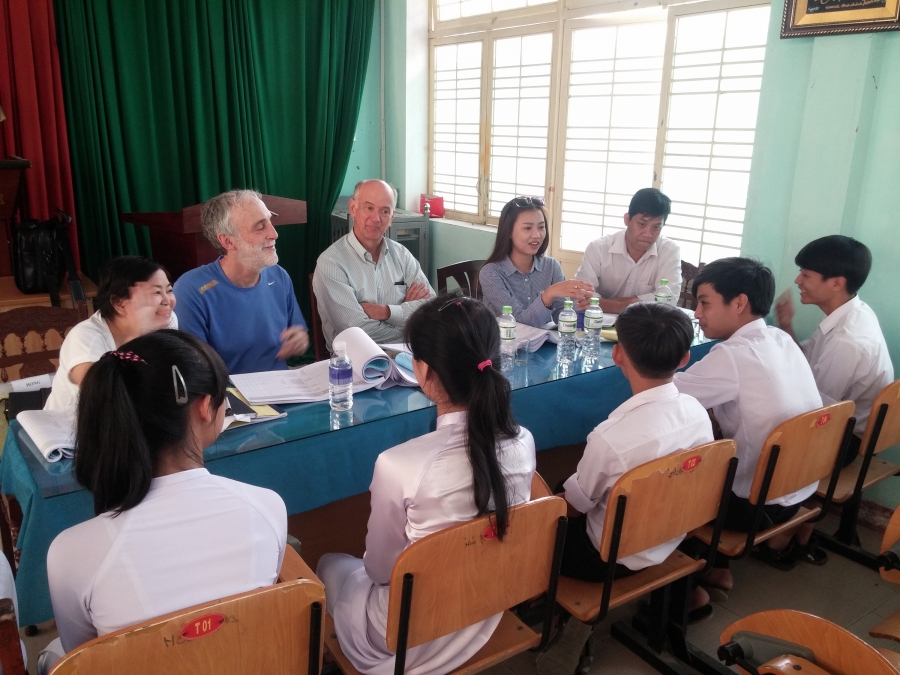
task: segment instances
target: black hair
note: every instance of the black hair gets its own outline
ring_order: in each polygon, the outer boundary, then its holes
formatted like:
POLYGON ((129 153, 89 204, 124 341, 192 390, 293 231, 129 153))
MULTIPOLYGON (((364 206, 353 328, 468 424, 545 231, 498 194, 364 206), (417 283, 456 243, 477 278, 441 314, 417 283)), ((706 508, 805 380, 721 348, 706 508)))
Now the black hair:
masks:
POLYGON ((81 385, 78 405, 74 465, 75 478, 93 494, 95 514, 112 511, 118 514, 139 504, 147 494, 159 454, 189 442, 190 404, 199 397, 210 394, 212 407, 217 410, 224 400, 228 377, 226 368, 220 357, 207 345, 192 335, 176 330, 162 329, 134 339, 102 357, 89 368, 81 385), (176 366, 183 379, 188 399, 187 404, 177 404, 176 395, 185 393, 172 367, 176 366))
POLYGON ((114 305, 117 301, 130 298, 131 288, 137 283, 146 281, 158 271, 162 269, 171 283, 171 278, 167 270, 157 262, 143 256, 131 255, 112 258, 103 267, 97 292, 93 305, 99 310, 102 317, 108 320, 113 319, 118 315, 114 305))
POLYGON ((500 335, 496 318, 483 302, 469 298, 442 295, 419 307, 405 324, 404 339, 410 346, 414 358, 424 362, 434 371, 452 403, 467 408, 467 449, 473 475, 475 505, 479 516, 488 513, 493 501, 498 539, 502 539, 508 527, 509 500, 506 483, 497 458, 497 439, 517 437, 519 430, 511 413, 509 381, 500 372, 500 335), (491 360, 494 365, 484 366, 485 360, 491 360))
POLYGON ((485 264, 499 262, 509 256, 512 250, 512 234, 515 222, 520 214, 527 211, 538 211, 542 214, 547 229, 544 239, 539 247, 535 257, 543 256, 548 249, 550 236, 549 229, 549 221, 544 207, 533 205, 520 206, 515 202, 523 200, 517 197, 507 203, 501 211, 498 224, 494 247, 485 264))
POLYGON ((804 246, 795 257, 795 264, 804 269, 818 273, 825 279, 845 277, 847 293, 854 295, 865 282, 872 266, 872 256, 868 246, 854 239, 843 235, 830 235, 815 240, 804 246))
POLYGON ((653 379, 662 379, 671 378, 680 365, 681 361, 689 350, 694 337, 692 322, 682 310, 664 303, 640 302, 629 306, 619 314, 615 324, 620 347, 624 350, 635 369, 642 377, 653 379))
POLYGON ((653 218, 661 216, 664 224, 671 211, 671 199, 659 190, 655 188, 644 188, 637 191, 633 196, 629 205, 629 219, 638 214, 642 214, 653 218))
POLYGON ((741 257, 730 257, 716 260, 704 266, 698 273, 694 280, 692 292, 696 299, 700 284, 710 284, 716 292, 722 296, 726 305, 741 293, 747 295, 752 314, 761 317, 767 316, 774 301, 775 289, 775 280, 772 271, 760 262, 754 259, 741 257))

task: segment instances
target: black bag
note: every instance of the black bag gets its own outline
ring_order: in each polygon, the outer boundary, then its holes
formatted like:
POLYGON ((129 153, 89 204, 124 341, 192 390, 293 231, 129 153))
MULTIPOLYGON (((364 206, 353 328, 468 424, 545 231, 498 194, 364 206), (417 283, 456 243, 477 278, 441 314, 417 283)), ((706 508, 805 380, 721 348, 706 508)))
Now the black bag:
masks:
POLYGON ((62 276, 67 270, 73 306, 77 307, 79 302, 85 300, 84 292, 77 272, 67 230, 73 219, 58 209, 58 217, 40 223, 34 220, 23 221, 15 229, 13 235, 13 250, 14 278, 17 288, 25 294, 49 293, 52 306, 60 306, 59 287, 62 276))

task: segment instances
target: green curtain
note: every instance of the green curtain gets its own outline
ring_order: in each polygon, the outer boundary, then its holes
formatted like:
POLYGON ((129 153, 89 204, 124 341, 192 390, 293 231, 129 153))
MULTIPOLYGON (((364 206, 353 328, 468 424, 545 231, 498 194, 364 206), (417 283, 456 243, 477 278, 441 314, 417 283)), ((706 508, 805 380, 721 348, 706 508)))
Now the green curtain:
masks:
POLYGON ((309 224, 279 227, 279 261, 293 277, 298 297, 308 317, 308 281, 318 255, 330 242, 329 226, 330 210, 339 193, 348 162, 358 115, 371 38, 376 0, 55 0, 81 249, 85 270, 94 278, 105 259, 127 253, 151 254, 146 228, 119 223, 119 212, 177 211, 229 189, 251 187, 268 194, 307 200, 309 224))

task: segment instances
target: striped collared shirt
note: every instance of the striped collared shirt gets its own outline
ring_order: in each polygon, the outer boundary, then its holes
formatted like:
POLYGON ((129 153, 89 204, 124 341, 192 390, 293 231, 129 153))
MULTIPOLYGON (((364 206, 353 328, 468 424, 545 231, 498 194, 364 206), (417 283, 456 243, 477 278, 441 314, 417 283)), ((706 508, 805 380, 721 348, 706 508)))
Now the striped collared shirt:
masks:
POLYGON ((534 256, 532 270, 525 274, 519 271, 508 256, 499 262, 484 265, 479 274, 479 281, 484 301, 495 315, 500 316, 503 305, 509 305, 517 322, 537 327, 556 320, 563 307, 563 298, 555 298, 550 308, 544 306, 541 295, 548 287, 566 279, 557 260, 546 256, 534 256))
POLYGON ((409 287, 415 283, 425 284, 430 291, 429 298, 436 296, 413 254, 401 244, 384 237, 377 264, 351 231, 324 251, 318 259, 313 280, 313 289, 316 296, 324 334, 329 350, 335 336, 348 327, 359 326, 378 344, 398 342, 402 340, 402 329, 407 319, 425 300, 403 302, 409 287), (361 306, 362 302, 388 305, 390 317, 383 322, 369 318, 361 306))

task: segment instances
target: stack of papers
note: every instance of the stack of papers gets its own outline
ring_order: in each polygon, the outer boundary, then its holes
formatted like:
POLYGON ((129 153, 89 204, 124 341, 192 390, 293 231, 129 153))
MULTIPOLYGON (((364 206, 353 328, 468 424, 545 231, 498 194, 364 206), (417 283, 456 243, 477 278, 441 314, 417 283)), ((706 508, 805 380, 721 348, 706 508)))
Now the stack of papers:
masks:
MULTIPOLYGON (((296 403, 328 400, 329 394, 328 361, 320 361, 296 370, 252 373, 231 376, 232 381, 249 404, 254 405, 269 403, 296 403)), ((384 389, 397 385, 418 386, 413 373, 399 366, 359 327, 350 327, 334 337, 334 341, 344 341, 353 367, 353 390, 359 392, 373 388, 384 389)))
POLYGON ((56 462, 64 458, 72 458, 74 449, 76 426, 76 406, 72 405, 62 409, 42 410, 29 410, 20 412, 16 418, 48 462, 56 462))
POLYGON ((236 388, 228 388, 227 393, 227 407, 223 430, 235 428, 249 424, 256 424, 286 417, 287 413, 278 406, 262 405, 250 405, 236 388))

